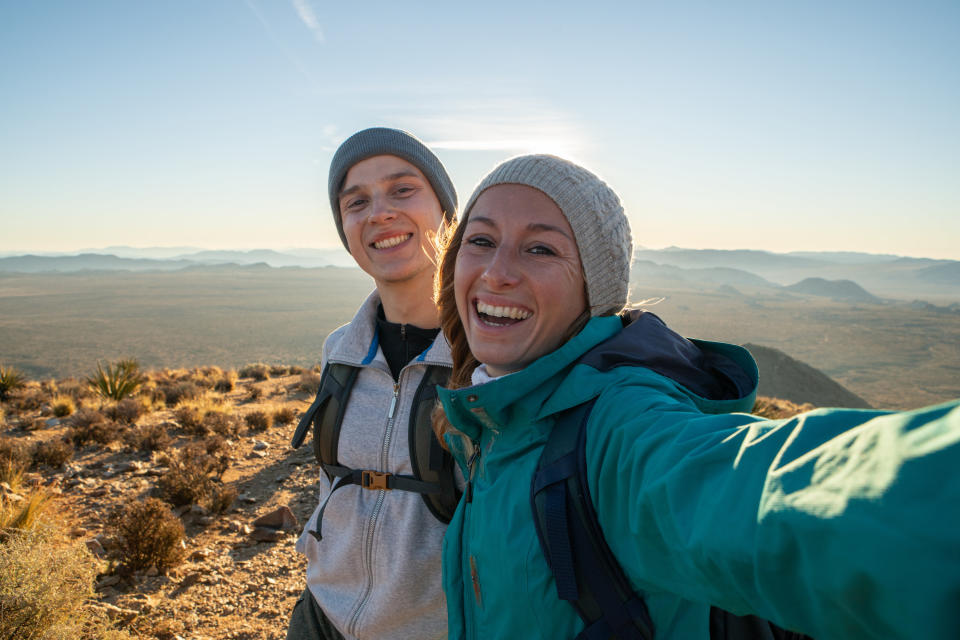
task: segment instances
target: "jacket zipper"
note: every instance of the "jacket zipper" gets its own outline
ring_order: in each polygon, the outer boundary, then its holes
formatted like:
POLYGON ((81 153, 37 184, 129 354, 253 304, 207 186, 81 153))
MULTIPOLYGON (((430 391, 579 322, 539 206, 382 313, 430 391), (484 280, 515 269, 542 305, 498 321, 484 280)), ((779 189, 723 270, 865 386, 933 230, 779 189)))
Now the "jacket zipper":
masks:
MULTIPOLYGON (((364 593, 353 614, 348 625, 351 635, 358 636, 356 627, 359 621, 359 617, 372 591, 373 583, 373 575, 372 566, 374 531, 385 497, 385 491, 379 491, 377 498, 368 522, 369 522, 363 548, 363 559, 367 572, 367 583, 364 589, 364 593)), ((394 423, 394 416, 399 394, 400 387, 399 380, 393 384, 393 394, 388 413, 388 421, 380 456, 380 470, 386 469, 387 465, 389 448, 392 438, 394 423)))

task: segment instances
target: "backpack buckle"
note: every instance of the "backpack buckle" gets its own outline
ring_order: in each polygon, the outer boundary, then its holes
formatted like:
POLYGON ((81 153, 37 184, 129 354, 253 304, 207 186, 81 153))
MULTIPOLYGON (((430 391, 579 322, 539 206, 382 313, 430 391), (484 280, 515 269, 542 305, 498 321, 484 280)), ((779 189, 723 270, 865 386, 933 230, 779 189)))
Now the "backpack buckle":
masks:
POLYGON ((388 479, 392 474, 385 472, 366 470, 362 470, 361 483, 362 488, 372 490, 390 490, 388 483, 388 479))

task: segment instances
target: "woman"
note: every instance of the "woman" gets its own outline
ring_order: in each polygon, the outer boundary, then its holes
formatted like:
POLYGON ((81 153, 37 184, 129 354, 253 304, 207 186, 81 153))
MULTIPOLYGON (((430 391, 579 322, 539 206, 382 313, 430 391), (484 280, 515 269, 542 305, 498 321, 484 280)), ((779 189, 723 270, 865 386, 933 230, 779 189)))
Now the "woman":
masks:
POLYGON ((468 487, 444 538, 443 569, 451 638, 573 638, 585 627, 574 608, 561 600, 536 531, 529 489, 544 446, 565 411, 593 402, 586 424, 585 461, 588 489, 606 542, 646 607, 656 638, 710 638, 711 604, 738 614, 755 614, 786 628, 821 638, 955 638, 960 629, 960 478, 960 407, 953 403, 900 414, 851 410, 819 410, 787 420, 769 421, 747 414, 755 399, 757 369, 742 347, 682 339, 650 313, 621 313, 626 304, 631 245, 628 223, 614 191, 585 169, 553 156, 523 156, 498 165, 476 188, 442 259, 436 288, 442 328, 454 355, 450 388, 439 392, 445 414, 435 425, 468 476, 468 487))

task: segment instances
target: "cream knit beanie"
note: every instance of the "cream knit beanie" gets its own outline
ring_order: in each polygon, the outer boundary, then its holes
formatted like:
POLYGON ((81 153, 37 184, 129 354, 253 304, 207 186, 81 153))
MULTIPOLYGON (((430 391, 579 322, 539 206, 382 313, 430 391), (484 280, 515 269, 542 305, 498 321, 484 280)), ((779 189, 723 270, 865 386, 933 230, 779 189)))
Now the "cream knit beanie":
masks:
POLYGON ((508 160, 499 165, 478 184, 463 210, 461 224, 465 223, 479 195, 489 187, 500 184, 521 184, 537 189, 552 199, 560 209, 572 227, 584 273, 591 316, 613 315, 622 310, 627 302, 630 267, 632 252, 632 239, 629 224, 617 194, 597 176, 582 167, 561 158, 549 155, 526 155, 508 160))

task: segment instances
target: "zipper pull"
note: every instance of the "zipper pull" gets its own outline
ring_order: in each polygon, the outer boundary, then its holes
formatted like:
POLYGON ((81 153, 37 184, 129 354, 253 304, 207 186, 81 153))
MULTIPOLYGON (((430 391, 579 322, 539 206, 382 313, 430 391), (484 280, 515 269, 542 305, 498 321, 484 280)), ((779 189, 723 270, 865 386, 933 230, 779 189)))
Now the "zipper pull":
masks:
POLYGON ((394 382, 394 391, 390 406, 388 416, 388 420, 393 418, 397 402, 399 391, 399 382, 394 382))

